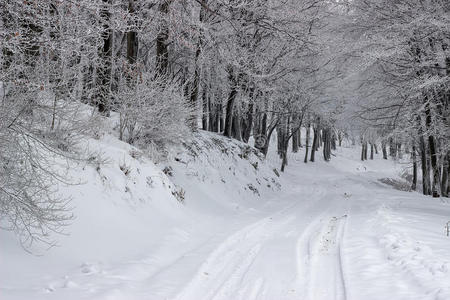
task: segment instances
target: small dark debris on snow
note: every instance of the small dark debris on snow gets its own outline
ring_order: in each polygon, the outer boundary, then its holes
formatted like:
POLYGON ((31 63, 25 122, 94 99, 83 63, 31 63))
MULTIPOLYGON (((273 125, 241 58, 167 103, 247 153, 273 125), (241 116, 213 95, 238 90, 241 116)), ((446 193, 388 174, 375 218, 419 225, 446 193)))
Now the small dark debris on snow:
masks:
POLYGON ((163 169, 163 173, 167 175, 168 176, 173 177, 173 171, 172 167, 168 166, 167 166, 163 169))

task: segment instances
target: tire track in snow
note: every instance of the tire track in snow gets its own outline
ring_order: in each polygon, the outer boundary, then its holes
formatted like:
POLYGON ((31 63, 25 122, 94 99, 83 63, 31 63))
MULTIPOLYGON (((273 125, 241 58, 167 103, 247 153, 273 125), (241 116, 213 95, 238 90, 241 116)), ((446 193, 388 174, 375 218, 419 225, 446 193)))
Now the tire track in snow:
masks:
POLYGON ((243 289, 246 274, 247 274, 265 242, 295 219, 295 215, 284 215, 298 203, 294 204, 268 217, 262 219, 236 232, 228 238, 214 250, 208 258, 203 264, 195 276, 175 298, 176 300, 199 299, 223 300, 232 298, 249 300, 254 299, 258 299, 261 292, 264 289, 263 280, 258 278, 255 283, 249 282, 247 287, 243 289))
POLYGON ((323 219, 315 225, 315 229, 309 239, 309 278, 307 286, 308 290, 308 298, 312 300, 346 300, 346 292, 341 259, 341 245, 344 233, 344 228, 346 223, 347 215, 338 217, 332 217, 328 219, 323 219))

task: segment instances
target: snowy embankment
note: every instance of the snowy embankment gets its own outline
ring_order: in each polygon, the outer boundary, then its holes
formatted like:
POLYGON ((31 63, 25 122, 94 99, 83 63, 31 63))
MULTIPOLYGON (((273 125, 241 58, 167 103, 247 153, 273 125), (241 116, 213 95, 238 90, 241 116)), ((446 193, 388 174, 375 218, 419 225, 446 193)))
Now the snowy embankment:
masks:
POLYGON ((89 162, 62 164, 57 168, 67 168, 67 175, 73 185, 60 186, 60 194, 71 197, 75 218, 67 229, 68 236, 58 236, 59 246, 47 250, 42 245, 32 248, 33 255, 24 251, 12 233, 0 231, 1 250, 0 255, 0 294, 2 299, 129 299, 157 298, 170 292, 170 286, 182 285, 196 269, 198 262, 185 255, 194 250, 208 251, 207 243, 221 239, 220 232, 225 235, 257 215, 250 207, 258 207, 263 203, 261 197, 280 189, 277 176, 249 146, 216 135, 201 133, 193 140, 173 150, 170 165, 155 165, 138 150, 110 135, 84 141, 83 147, 88 148, 89 162), (167 286, 157 286, 166 280, 167 286))
POLYGON ((450 299, 450 238, 445 236, 444 225, 450 218, 450 204, 444 200, 426 197, 414 192, 401 191, 383 182, 400 181, 403 165, 383 160, 378 156, 372 161, 359 162, 358 149, 339 148, 331 162, 303 163, 303 151, 290 156, 288 169, 279 179, 270 163, 278 164, 279 160, 272 151, 265 162, 250 148, 241 143, 208 133, 198 133, 192 141, 170 152, 168 164, 155 166, 131 147, 109 136, 90 141, 91 150, 100 149, 108 163, 98 168, 93 165, 81 165, 72 169, 71 174, 85 180, 86 184, 64 187, 64 191, 72 195, 77 217, 69 228, 70 235, 60 240, 60 247, 52 249, 41 256, 33 256, 22 251, 9 233, 1 232, 0 275, 0 294, 2 299, 154 299, 201 300, 256 299, 276 300, 299 299, 319 300, 332 299, 376 300, 393 299, 450 299))

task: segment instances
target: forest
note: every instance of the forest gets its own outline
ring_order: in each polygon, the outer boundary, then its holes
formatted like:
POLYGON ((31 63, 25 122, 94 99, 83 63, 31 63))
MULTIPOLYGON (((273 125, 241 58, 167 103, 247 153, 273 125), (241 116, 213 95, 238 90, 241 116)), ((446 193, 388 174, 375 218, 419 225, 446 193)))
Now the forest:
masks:
MULTIPOLYGON (((156 164, 170 160, 171 149, 194 142, 200 134, 213 134, 230 142, 254 149, 263 160, 270 157, 270 148, 275 150, 280 178, 292 176, 290 172, 310 172, 302 169, 339 159, 339 149, 346 145, 358 150, 352 155, 360 164, 397 163, 407 170, 407 189, 434 198, 447 199, 450 195, 450 1, 446 0, 1 0, 0 6, 0 227, 13 233, 27 252, 34 242, 54 246, 53 234, 63 234, 76 217, 70 195, 60 194, 60 185, 78 185, 79 181, 66 174, 73 164, 98 165, 97 172, 107 160, 92 155, 83 141, 111 135, 141 152, 156 164)), ((173 193, 184 198, 184 191, 173 193)), ((227 168, 213 163, 213 168, 227 168)))

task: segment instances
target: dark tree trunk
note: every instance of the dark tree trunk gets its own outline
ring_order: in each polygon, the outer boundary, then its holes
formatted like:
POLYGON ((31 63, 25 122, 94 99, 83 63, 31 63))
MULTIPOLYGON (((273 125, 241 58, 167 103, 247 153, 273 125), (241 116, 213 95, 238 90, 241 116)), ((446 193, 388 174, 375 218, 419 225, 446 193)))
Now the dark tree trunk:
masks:
POLYGON ((442 179, 441 186, 441 192, 444 197, 449 197, 450 187, 449 180, 450 182, 450 152, 449 150, 444 158, 442 179))
POLYGON ((285 168, 285 167, 287 164, 287 154, 284 150, 282 153, 282 161, 281 172, 284 172, 285 168))
POLYGON ((213 132, 219 133, 220 131, 220 121, 221 105, 216 104, 212 105, 211 100, 210 98, 208 101, 208 102, 210 106, 210 113, 209 130, 213 132))
POLYGON ((253 133, 254 138, 255 138, 260 135, 262 131, 261 130, 261 124, 262 116, 259 111, 258 107, 256 107, 254 115, 254 122, 252 131, 253 133))
POLYGON ((282 160, 282 164, 280 169, 282 173, 283 171, 284 173, 285 168, 288 163, 287 158, 287 152, 289 139, 288 134, 289 136, 289 122, 286 120, 282 125, 281 134, 282 138, 281 139, 281 151, 280 156, 282 160))
MULTIPOLYGON (((210 97, 209 95, 207 100, 208 106, 208 113, 207 118, 208 116, 207 127, 208 129, 206 130, 213 132, 217 132, 217 122, 216 124, 217 118, 217 111, 216 106, 212 104, 210 97)), ((202 126, 205 125, 202 121, 202 126)))
POLYGON ((168 43, 167 43, 169 36, 168 18, 169 8, 172 0, 161 0, 158 6, 158 10, 162 17, 160 21, 160 29, 157 35, 156 40, 156 75, 163 79, 168 75, 168 43))
POLYGON ((101 62, 97 69, 98 73, 97 77, 98 81, 98 91, 96 97, 96 102, 98 106, 99 112, 109 115, 111 98, 110 92, 111 86, 110 78, 111 80, 112 60, 112 50, 113 36, 112 31, 110 25, 110 10, 111 0, 103 0, 103 6, 101 9, 100 15, 102 20, 102 32, 103 46, 100 52, 100 58, 101 62))
POLYGON ((265 134, 267 130, 267 114, 265 113, 264 112, 261 123, 261 127, 260 129, 262 134, 265 134))
POLYGON ((294 134, 292 138, 292 152, 297 153, 299 149, 298 140, 299 142, 298 135, 299 134, 294 134))
MULTIPOLYGON (((433 197, 440 197, 441 180, 440 175, 440 169, 438 165, 438 157, 436 142, 433 135, 430 134, 428 137, 428 143, 430 154, 431 163, 432 171, 432 193, 433 197)), ((426 121, 426 125, 427 129, 431 129, 432 124, 432 120, 430 107, 428 102, 425 107, 426 121)))
POLYGON ((370 159, 373 160, 374 158, 374 147, 373 143, 370 143, 370 149, 371 147, 370 152, 370 159))
POLYGON ((402 149, 402 145, 403 144, 399 143, 397 145, 397 155, 399 159, 402 159, 403 158, 402 149))
POLYGON ((246 143, 248 143, 251 133, 253 125, 254 105, 252 101, 251 103, 249 103, 248 109, 246 117, 245 125, 246 125, 245 129, 243 131, 243 141, 246 143))
POLYGON ((232 137, 233 133, 232 132, 233 119, 234 113, 234 104, 237 94, 237 81, 233 73, 233 72, 232 67, 228 68, 228 77, 230 84, 230 92, 227 100, 226 109, 225 123, 224 128, 224 135, 228 137, 232 137))
MULTIPOLYGON (((127 59, 129 64, 134 66, 137 60, 137 59, 139 43, 138 42, 138 35, 135 29, 127 32, 127 59)), ((128 10, 130 14, 130 15, 134 15, 136 13, 135 0, 129 0, 128 10)), ((129 24, 133 26, 134 28, 135 24, 129 24)), ((134 72, 133 68, 131 71, 134 72)))
POLYGON ((310 140, 310 123, 308 123, 306 127, 306 131, 305 148, 305 154, 304 163, 307 163, 308 161, 308 156, 310 140))
POLYGON ((314 162, 315 158, 315 153, 317 148, 318 138, 318 128, 313 128, 314 133, 313 134, 313 144, 312 144, 310 160, 312 162, 314 162))
POLYGON ((392 137, 390 137, 389 140, 389 155, 393 158, 395 159, 397 156, 397 146, 392 137))
MULTIPOLYGON (((296 128, 294 129, 295 128, 291 129, 296 131, 292 133, 292 152, 297 153, 299 150, 299 139, 298 132, 300 132, 300 130, 296 128)), ((294 124, 299 122, 300 120, 298 116, 294 116, 293 119, 294 124)), ((301 126, 300 124, 299 126, 301 126)))
POLYGON ((298 131, 298 142, 299 148, 302 148, 303 147, 301 137, 301 127, 298 131))
POLYGON ((284 140, 283 125, 284 127, 283 121, 285 120, 283 120, 278 124, 277 129, 277 150, 278 154, 282 159, 282 155, 284 140))
POLYGON ((432 173, 433 174, 432 179, 432 193, 433 197, 440 197, 440 188, 441 182, 440 173, 440 169, 438 165, 437 156, 436 144, 433 136, 430 135, 428 138, 431 161, 432 173))
POLYGON ((209 130, 213 132, 220 133, 220 126, 221 120, 220 122, 222 110, 221 107, 222 107, 220 103, 215 103, 213 106, 211 99, 209 97, 208 102, 210 106, 210 113, 209 130))
POLYGON ((364 153, 364 160, 367 160, 368 156, 368 145, 367 141, 363 144, 365 144, 364 149, 365 150, 364 153))
POLYGON ((219 124, 218 128, 220 133, 223 133, 225 129, 225 123, 223 110, 222 103, 220 100, 220 102, 217 106, 218 118, 218 124, 219 124))
POLYGON ((361 161, 364 161, 365 145, 364 141, 363 143, 362 141, 361 146, 362 146, 361 151, 361 161))
POLYGON ((323 129, 322 133, 323 141, 323 152, 324 160, 326 161, 330 161, 331 157, 331 130, 328 128, 324 129, 323 129))
MULTIPOLYGON (((195 108, 197 105, 199 91, 200 75, 200 64, 199 60, 203 47, 203 32, 200 26, 198 41, 197 42, 197 46, 195 54, 194 65, 194 74, 191 91, 190 98, 191 105, 195 108)), ((206 131, 207 124, 205 125, 207 122, 207 115, 205 115, 205 108, 207 109, 208 105, 204 102, 207 100, 204 96, 202 105, 203 109, 202 122, 202 126, 206 131)), ((199 18, 199 23, 202 24, 205 18, 206 10, 204 6, 201 6, 199 18)), ((191 119, 191 128, 196 131, 197 128, 197 117, 195 113, 194 113, 191 119)), ((205 5, 208 0, 204 0, 205 5)))
POLYGON ((424 138, 421 134, 420 137, 421 159, 422 173, 423 195, 431 195, 430 174, 429 170, 429 166, 427 156, 427 150, 425 140, 424 138))
MULTIPOLYGON (((126 32, 127 55, 128 67, 126 78, 127 78, 129 87, 132 88, 136 83, 139 77, 137 68, 136 67, 138 52, 139 43, 138 36, 136 29, 126 32)), ((136 12, 135 0, 129 0, 128 11, 130 15, 134 16, 136 12)), ((128 25, 132 28, 135 28, 136 24, 132 23, 128 25)))
POLYGON ((318 150, 323 144, 322 128, 321 127, 318 131, 318 139, 316 145, 316 151, 318 151, 318 150))
POLYGON ((332 150, 336 150, 337 149, 336 146, 336 136, 334 132, 332 130, 331 133, 331 148, 332 150))
POLYGON ((237 140, 240 141, 242 141, 242 137, 241 120, 240 113, 239 109, 234 109, 234 114, 232 118, 232 137, 237 140))
POLYGON ((211 112, 211 105, 207 93, 206 89, 206 85, 203 85, 202 92, 202 129, 212 131, 212 126, 211 121, 209 125, 207 120, 211 120, 213 114, 211 112))
POLYGON ((417 187, 417 164, 416 151, 416 147, 413 141, 412 149, 412 153, 413 169, 413 177, 412 182, 411 189, 415 191, 417 187))
POLYGON ((386 159, 387 161, 388 157, 386 146, 386 142, 384 141, 382 141, 382 145, 381 146, 383 155, 383 159, 386 159))
MULTIPOLYGON (((291 128, 292 126, 291 122, 289 117, 288 120, 286 127, 285 125, 284 140, 282 156, 282 165, 281 170, 283 173, 285 168, 288 164, 288 155, 287 157, 289 140, 295 136, 297 136, 297 134, 301 127, 300 123, 297 128, 291 128)), ((296 123, 294 120, 294 124, 300 122, 299 118, 298 120, 297 118, 296 123)))

